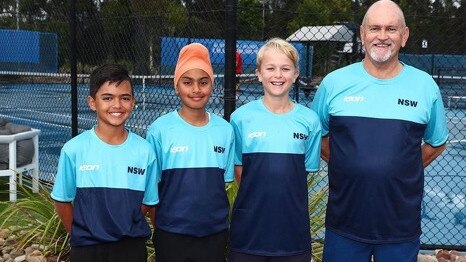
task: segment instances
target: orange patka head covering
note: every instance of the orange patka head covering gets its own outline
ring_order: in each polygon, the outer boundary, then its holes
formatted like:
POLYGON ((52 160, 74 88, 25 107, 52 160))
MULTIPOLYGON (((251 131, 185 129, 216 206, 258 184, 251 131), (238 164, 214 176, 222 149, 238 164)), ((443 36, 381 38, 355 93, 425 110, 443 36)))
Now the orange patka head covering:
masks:
POLYGON ((186 72, 192 69, 200 69, 206 72, 209 76, 213 84, 214 81, 213 70, 210 59, 208 49, 203 45, 199 43, 194 43, 187 45, 181 49, 174 73, 174 84, 176 88, 178 82, 180 77, 186 72))

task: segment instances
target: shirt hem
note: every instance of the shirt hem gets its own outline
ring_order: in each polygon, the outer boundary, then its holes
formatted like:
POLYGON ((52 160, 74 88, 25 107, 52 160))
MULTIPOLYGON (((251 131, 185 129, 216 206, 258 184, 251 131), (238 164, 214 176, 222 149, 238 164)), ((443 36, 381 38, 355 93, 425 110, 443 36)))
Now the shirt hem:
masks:
POLYGON ((265 256, 279 257, 284 256, 294 256, 304 254, 312 251, 311 250, 311 249, 303 251, 299 251, 282 253, 283 252, 278 253, 274 253, 263 251, 245 251, 241 249, 231 248, 230 250, 234 252, 246 254, 250 255, 265 256))
POLYGON ((329 230, 336 234, 350 239, 356 241, 369 244, 392 244, 410 242, 416 240, 420 238, 421 233, 416 234, 416 236, 414 236, 399 238, 391 240, 392 239, 378 239, 380 240, 369 239, 361 237, 356 236, 350 233, 347 233, 340 230, 335 229, 331 227, 327 227, 326 230, 329 230))
POLYGON ((50 195, 50 196, 52 199, 53 200, 57 202, 64 203, 69 203, 73 202, 73 199, 67 200, 63 199, 59 199, 54 196, 55 195, 50 195))
POLYGON ((190 232, 185 232, 181 230, 172 229, 168 229, 163 226, 157 225, 156 224, 156 228, 158 228, 169 233, 179 234, 181 235, 197 237, 204 237, 219 233, 224 231, 228 229, 228 227, 226 227, 222 229, 216 230, 212 232, 209 231, 209 232, 198 234, 190 232))

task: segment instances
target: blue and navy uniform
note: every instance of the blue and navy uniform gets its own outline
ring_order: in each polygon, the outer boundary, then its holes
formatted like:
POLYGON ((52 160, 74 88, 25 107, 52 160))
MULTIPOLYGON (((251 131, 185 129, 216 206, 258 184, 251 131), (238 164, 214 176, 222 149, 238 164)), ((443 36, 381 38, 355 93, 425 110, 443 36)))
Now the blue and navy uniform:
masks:
POLYGON ((73 221, 71 231, 71 246, 85 246, 119 241, 126 237, 137 238, 150 238, 151 231, 145 217, 141 211, 141 204, 152 206, 158 203, 158 194, 156 184, 156 161, 155 154, 149 143, 139 136, 129 131, 126 141, 119 145, 111 145, 104 142, 96 135, 95 129, 86 131, 67 142, 63 147, 61 151, 57 173, 51 196, 55 201, 64 202, 73 202, 73 221))
POLYGON ((214 114, 209 114, 210 118, 206 125, 199 127, 191 125, 182 119, 176 110, 160 117, 149 127, 146 138, 155 149, 158 159, 158 167, 160 202, 157 209, 156 227, 168 232, 198 237, 202 237, 221 232, 228 228, 228 222, 229 204, 225 189, 225 182, 233 182, 234 156, 234 136, 232 128, 225 120, 214 114))
POLYGON ((421 147, 422 141, 436 147, 443 145, 448 137, 444 108, 438 86, 428 74, 403 63, 403 70, 395 77, 390 79, 377 79, 366 72, 361 61, 335 71, 324 78, 314 99, 313 107, 322 121, 323 135, 329 135, 330 148, 329 171, 329 199, 326 217, 326 228, 353 240, 375 244, 408 242, 417 239, 421 235, 420 214, 424 180, 421 147))
POLYGON ((251 102, 237 109, 231 116, 231 123, 234 129, 236 145, 235 164, 243 167, 240 186, 233 210, 231 226, 231 251, 262 256, 291 256, 310 252, 311 242, 308 206, 308 196, 307 179, 309 171, 318 171, 320 159, 321 128, 317 115, 310 109, 295 103, 293 108, 290 112, 282 114, 274 114, 267 109, 261 99, 251 102))

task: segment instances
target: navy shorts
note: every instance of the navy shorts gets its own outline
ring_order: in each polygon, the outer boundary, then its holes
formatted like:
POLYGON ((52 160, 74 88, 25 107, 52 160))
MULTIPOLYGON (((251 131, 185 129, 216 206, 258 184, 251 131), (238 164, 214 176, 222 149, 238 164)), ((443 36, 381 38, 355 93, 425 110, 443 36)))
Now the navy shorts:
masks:
POLYGON ((420 244, 419 238, 413 241, 400 243, 378 244, 372 244, 356 241, 342 236, 328 229, 325 231, 325 238, 323 262, 333 262, 350 261, 367 262, 371 261, 372 256, 375 262, 417 262, 417 256, 419 252, 420 244))

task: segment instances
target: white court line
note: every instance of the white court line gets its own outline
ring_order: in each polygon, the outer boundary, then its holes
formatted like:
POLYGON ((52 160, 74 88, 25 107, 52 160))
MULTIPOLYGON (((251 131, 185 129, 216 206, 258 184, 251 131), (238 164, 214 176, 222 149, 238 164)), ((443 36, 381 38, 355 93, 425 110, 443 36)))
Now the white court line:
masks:
MULTIPOLYGON (((51 116, 56 118, 60 118, 71 119, 71 114, 63 114, 46 112, 38 110, 27 109, 21 108, 15 108, 9 107, 10 109, 14 109, 18 111, 21 111, 33 113, 41 115, 46 115, 51 116)), ((93 121, 96 119, 94 118, 79 117, 78 115, 78 120, 83 121, 93 121)), ((16 117, 16 118, 24 120, 31 120, 33 119, 24 118, 20 118, 16 117)), ((32 121, 47 123, 49 122, 34 120, 32 121)), ((57 124, 55 125, 62 126, 58 124, 57 124)))
POLYGON ((0 114, 0 116, 5 117, 11 119, 16 119, 25 121, 29 121, 35 123, 48 125, 53 126, 64 128, 70 128, 70 126, 68 126, 57 124, 45 122, 37 120, 30 119, 26 118, 19 117, 8 115, 0 114))
POLYGON ((464 143, 462 142, 466 143, 466 139, 458 139, 454 140, 450 140, 446 142, 450 144, 453 143, 464 143))

